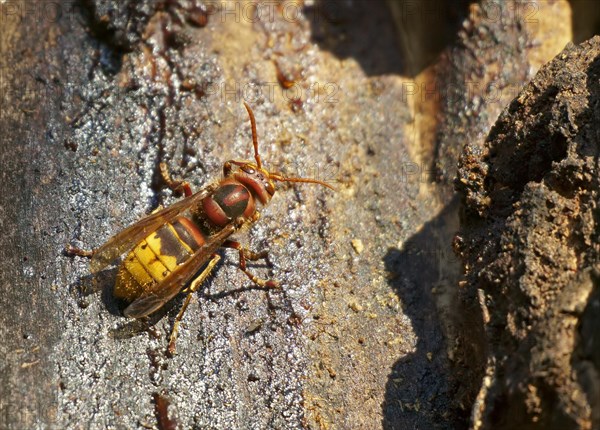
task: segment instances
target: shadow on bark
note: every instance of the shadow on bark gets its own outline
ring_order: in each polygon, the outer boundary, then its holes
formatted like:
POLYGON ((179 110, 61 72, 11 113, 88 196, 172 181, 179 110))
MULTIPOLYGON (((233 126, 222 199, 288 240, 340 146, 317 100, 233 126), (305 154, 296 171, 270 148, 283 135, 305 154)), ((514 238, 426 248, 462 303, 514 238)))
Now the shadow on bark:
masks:
POLYGON ((462 21, 468 14, 468 3, 462 1, 440 2, 401 2, 394 0, 355 1, 319 0, 314 5, 303 9, 310 23, 312 40, 322 49, 330 51, 340 59, 353 58, 358 62, 367 76, 397 74, 414 77, 435 61, 445 47, 455 40, 462 21))
POLYGON ((398 360, 392 368, 386 387, 385 402, 383 406, 384 429, 388 430, 404 428, 464 429, 468 427, 470 409, 482 379, 484 367, 482 320, 479 308, 475 305, 469 306, 458 298, 458 261, 453 252, 451 244, 455 228, 458 199, 454 198, 438 215, 426 224, 421 231, 406 241, 402 249, 390 248, 384 259, 385 267, 390 276, 389 284, 399 297, 403 306, 403 312, 410 318, 412 327, 418 340, 411 353, 398 360))

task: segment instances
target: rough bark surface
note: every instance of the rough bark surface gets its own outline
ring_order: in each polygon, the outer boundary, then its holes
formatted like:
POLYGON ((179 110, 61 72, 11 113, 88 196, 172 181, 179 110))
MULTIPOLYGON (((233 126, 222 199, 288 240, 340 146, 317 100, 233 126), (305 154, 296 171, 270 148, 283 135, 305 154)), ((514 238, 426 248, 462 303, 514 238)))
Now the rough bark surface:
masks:
MULTIPOLYGON (((458 225, 458 202, 449 186, 461 148, 469 140, 480 145, 502 102, 479 93, 463 91, 465 81, 519 86, 532 68, 530 34, 510 15, 516 3, 486 1, 449 10, 446 4, 434 16, 419 6, 407 27, 405 10, 392 1, 208 1, 180 0, 140 1, 83 0, 74 3, 0 1, 0 69, 1 109, 0 256, 4 266, 0 275, 0 428, 37 428, 358 429, 465 429, 485 368, 482 316, 474 301, 463 305, 458 296, 459 263, 452 255, 451 240, 458 225), (174 358, 165 354, 168 335, 183 298, 179 297, 154 318, 150 330, 124 318, 111 294, 114 272, 91 278, 87 260, 62 254, 67 243, 92 249, 157 207, 177 200, 161 181, 158 165, 166 161, 173 173, 198 189, 220 178, 223 160, 252 158, 250 127, 242 102, 252 105, 257 119, 261 153, 267 167, 289 174, 334 181, 337 193, 313 185, 282 186, 260 220, 238 238, 253 250, 270 249, 268 262, 251 265, 258 276, 280 280, 283 292, 256 291, 236 266, 237 256, 229 251, 186 312, 174 358), (488 19, 497 12, 505 19, 488 19)), ((594 312, 590 309, 580 329, 587 334, 594 326, 594 312)))
POLYGON ((598 226, 599 168, 598 123, 600 116, 600 37, 577 46, 571 45, 544 67, 502 113, 482 147, 471 145, 466 148, 460 163, 458 187, 464 200, 464 217, 456 246, 463 257, 467 273, 467 284, 474 301, 479 293, 484 311, 489 352, 487 373, 474 413, 474 427, 485 429, 591 429, 600 427, 600 368, 598 335, 598 226))

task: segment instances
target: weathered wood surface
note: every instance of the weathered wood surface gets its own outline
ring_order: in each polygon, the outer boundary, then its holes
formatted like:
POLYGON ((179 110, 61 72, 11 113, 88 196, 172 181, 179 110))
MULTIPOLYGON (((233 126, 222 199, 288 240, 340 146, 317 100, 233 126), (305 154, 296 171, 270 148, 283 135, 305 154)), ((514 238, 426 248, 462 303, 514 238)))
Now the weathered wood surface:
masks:
POLYGON ((406 11, 395 2, 357 1, 265 2, 257 9, 255 2, 119 1, 88 0, 75 3, 1 2, 1 117, 0 250, 4 267, 0 274, 0 355, 0 428, 157 428, 156 393, 164 394, 171 403, 169 414, 183 428, 366 428, 465 428, 485 369, 485 332, 478 303, 459 301, 459 262, 452 256, 451 241, 458 224, 458 203, 451 186, 461 148, 468 140, 480 145, 506 101, 488 96, 488 82, 519 89, 541 63, 550 59, 570 36, 551 26, 565 2, 540 2, 539 28, 511 15, 514 2, 486 2, 432 15, 419 7, 405 27, 406 11), (158 205, 176 201, 161 185, 156 167, 162 160, 197 189, 219 176, 224 159, 251 157, 249 124, 241 103, 244 97, 255 110, 264 161, 283 172, 336 181, 337 193, 307 185, 282 187, 258 224, 240 238, 254 249, 270 248, 269 264, 254 267, 261 276, 279 279, 286 293, 252 291, 230 252, 203 290, 197 294, 186 315, 175 358, 164 354, 178 302, 149 330, 132 337, 110 294, 110 276, 90 280, 87 260, 62 255, 66 242, 93 248, 158 205), (459 83, 479 81, 483 92, 469 92, 459 83), (489 19, 495 12, 505 19, 489 19))
POLYGON ((482 296, 489 352, 489 364, 475 417, 476 428, 489 429, 594 429, 600 427, 600 351, 598 306, 599 253, 598 236, 599 159, 598 132, 600 85, 600 38, 596 37, 578 46, 569 46, 551 62, 544 67, 503 112, 491 131, 484 145, 467 147, 459 169, 461 194, 465 202, 465 217, 457 245, 464 258, 470 294, 482 296))

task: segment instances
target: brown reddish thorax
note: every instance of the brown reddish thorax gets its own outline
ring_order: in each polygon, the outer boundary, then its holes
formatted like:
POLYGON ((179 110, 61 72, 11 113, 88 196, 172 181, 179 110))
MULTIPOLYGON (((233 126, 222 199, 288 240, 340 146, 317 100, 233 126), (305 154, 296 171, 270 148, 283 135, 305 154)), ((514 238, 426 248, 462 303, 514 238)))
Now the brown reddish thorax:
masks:
POLYGON ((232 179, 227 179, 222 182, 214 193, 202 200, 202 205, 207 219, 216 226, 223 227, 233 220, 241 216, 248 218, 254 214, 255 210, 254 198, 252 194, 244 185, 232 179))

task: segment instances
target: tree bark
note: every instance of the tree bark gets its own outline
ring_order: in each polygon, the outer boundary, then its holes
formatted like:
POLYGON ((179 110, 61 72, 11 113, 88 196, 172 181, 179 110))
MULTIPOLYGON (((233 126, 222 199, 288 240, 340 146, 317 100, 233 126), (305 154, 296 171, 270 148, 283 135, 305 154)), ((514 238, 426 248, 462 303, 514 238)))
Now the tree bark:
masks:
MULTIPOLYGON (((541 63, 555 56, 567 36, 556 29, 536 34, 545 49, 532 49, 535 31, 520 20, 508 19, 518 3, 485 1, 431 14, 425 4, 376 1, 259 2, 174 0, 146 1, 15 2, 0 2, 1 129, 0 250, 4 267, 0 272, 0 428, 212 428, 245 429, 466 428, 486 370, 486 330, 478 300, 461 301, 460 263, 452 254, 451 242, 458 225, 459 202, 451 186, 463 144, 482 149, 487 132, 509 98, 490 98, 489 83, 519 87, 541 63), (254 290, 237 267, 237 254, 223 251, 221 264, 193 299, 184 318, 174 358, 166 354, 169 332, 184 297, 178 297, 153 319, 149 330, 125 318, 111 293, 115 271, 91 277, 87 259, 64 255, 67 243, 93 249, 158 206, 178 201, 161 180, 158 165, 165 161, 175 177, 190 181, 195 191, 220 178, 224 160, 252 158, 251 132, 242 101, 250 103, 257 118, 261 155, 268 169, 333 182, 337 192, 309 184, 282 185, 258 222, 238 237, 253 250, 270 249, 267 263, 250 265, 260 277, 280 280, 282 292, 254 290), (481 91, 469 92, 466 83, 476 80, 481 91), (495 12, 505 19, 488 19, 495 12)), ((558 3, 542 2, 538 20, 552 27, 558 3)))

